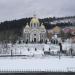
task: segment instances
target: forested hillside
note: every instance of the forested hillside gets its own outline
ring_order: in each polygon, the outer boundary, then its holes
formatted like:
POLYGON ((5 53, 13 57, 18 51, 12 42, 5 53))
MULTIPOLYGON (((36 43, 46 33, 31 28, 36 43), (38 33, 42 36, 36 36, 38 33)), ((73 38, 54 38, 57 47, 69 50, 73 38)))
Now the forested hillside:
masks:
MULTIPOLYGON (((0 41, 5 41, 9 42, 10 40, 14 41, 21 37, 22 36, 23 28, 25 27, 26 23, 30 23, 31 17, 29 18, 24 18, 17 20, 8 21, 2 22, 0 24, 0 41)), ((71 17, 66 17, 58 18, 52 17, 54 18, 48 17, 50 18, 39 19, 41 25, 42 22, 44 24, 46 29, 50 29, 57 25, 58 26, 63 27, 67 26, 71 26, 73 24, 69 23, 59 23, 55 25, 53 25, 49 22, 54 22, 52 21, 66 18, 73 18, 71 17)))

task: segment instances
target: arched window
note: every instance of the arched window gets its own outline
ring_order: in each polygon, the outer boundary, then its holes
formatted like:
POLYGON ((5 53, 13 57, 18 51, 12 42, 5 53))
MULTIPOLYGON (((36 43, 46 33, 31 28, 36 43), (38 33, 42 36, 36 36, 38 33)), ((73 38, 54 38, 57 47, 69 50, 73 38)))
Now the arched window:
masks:
POLYGON ((36 36, 36 34, 33 35, 36 36))
POLYGON ((42 36, 43 38, 43 35, 42 36))
POLYGON ((41 39, 41 42, 43 42, 43 39, 41 39))
POLYGON ((29 37, 28 33, 27 35, 27 39, 29 37))
POLYGON ((36 27, 36 23, 34 23, 34 27, 36 27))

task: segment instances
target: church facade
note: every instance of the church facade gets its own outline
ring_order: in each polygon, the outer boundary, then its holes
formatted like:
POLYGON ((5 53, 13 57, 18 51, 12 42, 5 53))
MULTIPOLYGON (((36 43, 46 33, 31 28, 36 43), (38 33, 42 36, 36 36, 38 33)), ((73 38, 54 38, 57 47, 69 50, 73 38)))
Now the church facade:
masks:
POLYGON ((23 38, 25 42, 35 42, 33 43, 45 42, 47 39, 47 33, 44 25, 43 24, 42 22, 41 25, 38 19, 38 17, 37 19, 35 15, 31 20, 29 25, 27 22, 27 24, 23 30, 23 38))

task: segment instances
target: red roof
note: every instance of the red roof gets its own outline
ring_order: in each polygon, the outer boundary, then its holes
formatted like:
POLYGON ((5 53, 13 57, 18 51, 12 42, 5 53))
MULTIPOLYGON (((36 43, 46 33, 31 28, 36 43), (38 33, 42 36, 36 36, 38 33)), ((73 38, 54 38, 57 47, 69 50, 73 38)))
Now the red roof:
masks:
POLYGON ((71 32, 71 28, 65 28, 63 29, 64 33, 66 33, 71 32))

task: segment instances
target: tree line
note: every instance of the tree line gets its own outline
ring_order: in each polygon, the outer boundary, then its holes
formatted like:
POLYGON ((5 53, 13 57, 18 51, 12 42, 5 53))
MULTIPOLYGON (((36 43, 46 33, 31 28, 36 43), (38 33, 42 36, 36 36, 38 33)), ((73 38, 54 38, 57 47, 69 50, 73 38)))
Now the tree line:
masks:
MULTIPOLYGON (((28 18, 24 18, 17 20, 8 21, 2 22, 0 24, 0 41, 4 42, 3 41, 5 42, 6 40, 7 42, 12 41, 14 42, 15 41, 20 37, 22 36, 23 29, 26 25, 26 23, 30 23, 30 21, 32 17, 28 18)), ((55 20, 60 19, 58 18, 52 17, 54 18, 50 17, 49 18, 39 19, 40 23, 43 23, 46 29, 50 29, 54 27, 55 26, 63 27, 68 26, 72 26, 72 24, 70 23, 58 23, 54 25, 53 26, 50 22, 54 21, 55 20)))

